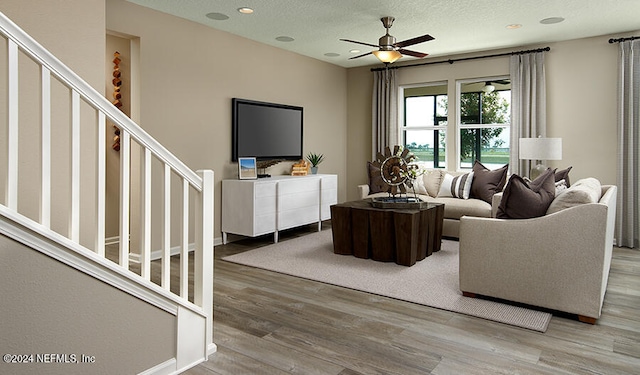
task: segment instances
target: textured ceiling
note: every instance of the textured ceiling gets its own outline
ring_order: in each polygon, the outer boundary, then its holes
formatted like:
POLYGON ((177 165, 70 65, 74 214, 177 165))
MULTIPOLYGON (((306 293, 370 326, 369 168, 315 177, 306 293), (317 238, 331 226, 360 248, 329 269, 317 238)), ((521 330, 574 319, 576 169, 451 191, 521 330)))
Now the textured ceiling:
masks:
MULTIPOLYGON (((375 44, 386 31, 379 19, 385 15, 397 18, 389 32, 399 41, 429 33, 435 40, 411 46, 406 49, 429 53, 428 58, 477 51, 513 47, 640 30, 640 0, 493 0, 489 1, 471 0, 127 0, 134 3, 190 20, 221 30, 263 43, 345 67, 351 67, 376 64, 378 59, 371 55, 353 60, 348 58, 374 50, 371 48, 338 40, 344 38, 375 44), (540 21, 551 17, 563 17, 565 21, 555 24, 541 24, 540 21), (230 17, 225 20, 214 20, 207 17, 207 13, 221 13, 230 17), (246 16, 236 10, 241 7, 250 7, 256 11, 246 16), (290 42, 282 42, 275 39, 280 36, 295 38, 290 42), (521 24, 522 28, 514 29, 505 28, 511 24, 521 24), (356 47, 361 53, 350 53, 356 47), (339 55, 330 57, 326 53, 339 55)), ((401 61, 416 59, 404 56, 401 61)))

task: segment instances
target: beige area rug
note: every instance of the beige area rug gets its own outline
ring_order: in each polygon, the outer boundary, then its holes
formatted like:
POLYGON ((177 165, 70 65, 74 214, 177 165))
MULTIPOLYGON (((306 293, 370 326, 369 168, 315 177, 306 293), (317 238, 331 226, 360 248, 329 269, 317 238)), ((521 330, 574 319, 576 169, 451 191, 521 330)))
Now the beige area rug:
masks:
POLYGON ((459 289, 458 268, 458 241, 443 240, 442 250, 409 267, 389 263, 357 258, 350 255, 338 255, 333 253, 332 230, 326 230, 307 235, 223 258, 223 260, 362 291, 464 314, 542 332, 546 331, 552 314, 482 299, 463 297, 459 289))

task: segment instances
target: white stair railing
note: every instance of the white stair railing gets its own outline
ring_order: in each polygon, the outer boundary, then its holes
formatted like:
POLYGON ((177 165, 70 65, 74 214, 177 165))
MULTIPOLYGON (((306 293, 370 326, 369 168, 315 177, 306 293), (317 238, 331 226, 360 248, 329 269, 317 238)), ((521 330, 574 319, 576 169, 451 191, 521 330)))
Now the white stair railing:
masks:
POLYGON ((94 249, 83 248, 96 254, 106 262, 111 262, 105 258, 106 194, 106 164, 107 120, 120 129, 120 166, 119 251, 118 264, 129 272, 131 226, 130 220, 132 144, 136 144, 141 148, 140 185, 141 193, 140 274, 131 276, 151 285, 151 257, 152 161, 157 160, 161 164, 162 196, 160 205, 162 234, 158 236, 161 247, 160 290, 170 293, 171 222, 172 176, 176 176, 182 187, 181 210, 178 214, 181 237, 180 244, 179 297, 187 307, 192 305, 206 317, 205 350, 209 354, 216 350, 213 341, 213 239, 214 171, 206 170, 194 172, 65 65, 0 12, 0 34, 6 39, 6 105, 7 117, 5 202, 0 212, 10 212, 10 216, 19 215, 21 222, 33 222, 32 229, 44 235, 54 232, 51 218, 52 202, 52 83, 56 81, 69 90, 71 101, 69 117, 71 122, 69 175, 70 201, 67 233, 57 233, 51 237, 58 238, 60 234, 79 246, 82 222, 80 206, 83 183, 81 172, 82 154, 81 131, 93 125, 97 130, 95 165, 95 228, 91 228, 95 235, 94 249), (40 141, 38 145, 41 158, 39 167, 41 184, 37 197, 27 197, 39 200, 37 221, 20 212, 19 197, 23 192, 18 185, 22 165, 19 150, 20 119, 19 80, 19 57, 25 55, 39 66, 40 96, 40 141), (188 262, 190 225, 195 233, 193 292, 193 302, 189 302, 188 287, 189 283, 188 262), (95 112, 95 124, 90 124, 82 120, 81 112, 86 106, 95 112), (195 219, 190 222, 190 194, 195 202, 195 219))

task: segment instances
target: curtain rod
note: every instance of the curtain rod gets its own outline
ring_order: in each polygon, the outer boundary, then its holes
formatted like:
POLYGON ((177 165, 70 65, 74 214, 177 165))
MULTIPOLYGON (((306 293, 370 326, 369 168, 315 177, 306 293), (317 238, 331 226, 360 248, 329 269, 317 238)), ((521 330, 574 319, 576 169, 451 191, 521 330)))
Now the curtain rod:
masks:
POLYGON ((399 69, 409 67, 413 67, 427 65, 446 63, 453 64, 454 62, 470 60, 499 57, 505 56, 525 54, 550 51, 551 47, 545 47, 543 48, 528 50, 509 52, 504 53, 472 57, 453 59, 431 62, 427 62, 415 64, 407 65, 401 65, 389 67, 379 68, 371 68, 371 71, 380 71, 388 69, 399 69))
POLYGON ((610 41, 608 41, 610 44, 615 43, 619 43, 621 42, 633 40, 640 39, 640 36, 631 36, 633 37, 619 38, 616 39, 612 38, 608 40, 610 41))

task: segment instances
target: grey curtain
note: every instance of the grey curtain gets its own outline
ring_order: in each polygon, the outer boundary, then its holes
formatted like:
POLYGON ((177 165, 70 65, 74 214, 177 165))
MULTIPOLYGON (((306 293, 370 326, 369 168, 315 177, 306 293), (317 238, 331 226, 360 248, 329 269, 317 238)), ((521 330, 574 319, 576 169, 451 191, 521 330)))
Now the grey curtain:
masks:
POLYGON ((521 175, 528 175, 531 165, 530 160, 519 160, 519 138, 546 137, 546 93, 544 59, 544 52, 538 52, 511 56, 510 64, 511 96, 511 126, 510 149, 510 166, 511 172, 521 175))
POLYGON ((397 99, 398 92, 397 73, 397 69, 386 69, 378 71, 374 71, 373 84, 372 107, 372 159, 375 160, 377 151, 383 152, 386 146, 391 147, 398 144, 398 112, 397 99))
POLYGON ((640 169, 639 155, 640 145, 639 133, 640 125, 640 40, 628 40, 620 43, 619 48, 618 136, 618 175, 617 179, 618 191, 615 238, 618 246, 632 247, 639 247, 639 208, 640 202, 638 192, 640 169))

